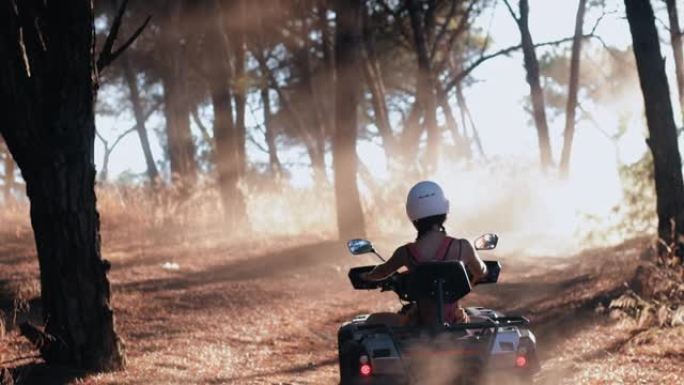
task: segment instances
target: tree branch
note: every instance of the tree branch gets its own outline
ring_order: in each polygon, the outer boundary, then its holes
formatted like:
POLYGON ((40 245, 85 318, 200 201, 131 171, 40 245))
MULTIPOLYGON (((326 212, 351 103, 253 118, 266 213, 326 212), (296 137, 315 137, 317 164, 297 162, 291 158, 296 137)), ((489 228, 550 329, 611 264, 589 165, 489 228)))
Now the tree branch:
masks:
MULTIPOLYGON (((452 19, 456 16, 457 6, 458 1, 453 1, 444 22, 440 27, 440 29, 435 38, 432 45, 430 52, 430 57, 434 57, 438 47, 445 35, 449 25, 452 19)), ((469 6, 465 11, 461 23, 466 22, 476 2, 474 1, 469 4, 469 6)))
POLYGON ((197 108, 193 108, 192 110, 191 108, 191 116, 193 120, 200 130, 203 138, 207 143, 212 144, 212 138, 209 134, 208 129, 201 120, 198 113, 197 108))
POLYGON ((397 10, 392 9, 392 8, 386 1, 382 0, 377 2, 383 9, 383 11, 391 15, 393 19, 400 36, 404 37, 397 42, 402 45, 410 49, 410 44, 405 44, 407 40, 408 42, 412 41, 409 31, 407 29, 401 21, 400 18, 401 13, 405 10, 405 5, 400 6, 397 10))
POLYGON ((109 149, 108 141, 100 134, 99 130, 96 129, 95 132, 96 135, 102 142, 106 153, 109 149))
POLYGON ((116 50, 112 53, 113 46, 118 36, 119 30, 121 26, 123 17, 127 6, 128 0, 123 0, 112 23, 111 27, 101 52, 97 60, 97 68, 99 73, 110 64, 128 48, 139 36, 147 26, 152 16, 148 16, 142 24, 129 38, 129 39, 116 50))
POLYGON ((115 41, 117 38, 122 21, 125 10, 127 6, 128 0, 124 0, 120 5, 114 18, 106 39, 99 57, 97 61, 98 70, 100 70, 106 66, 102 64, 106 58, 107 55, 110 55, 115 41))
POLYGON ((119 144, 119 142, 123 139, 129 134, 135 131, 138 125, 134 125, 134 126, 125 131, 118 136, 112 144, 109 151, 113 151, 115 147, 119 144))
POLYGON ((267 148, 266 148, 257 141, 251 133, 247 135, 247 140, 254 145, 257 149, 265 154, 269 154, 269 152, 267 148))
MULTIPOLYGON (((134 125, 119 135, 114 141, 110 147, 109 142, 100 134, 99 130, 95 130, 96 136, 102 141, 105 148, 105 151, 111 153, 114 149, 119 143, 125 137, 132 132, 137 130, 138 126, 137 121, 134 125)), ((158 100, 146 113, 143 118, 145 123, 153 113, 160 107, 162 103, 158 100)))
POLYGON ((518 23, 520 22, 520 20, 513 9, 508 0, 503 0, 503 1, 514 20, 518 23))
MULTIPOLYGON (((448 92, 459 82, 469 75, 476 68, 483 63, 498 56, 507 55, 517 50, 522 49, 522 43, 514 46, 508 47, 494 52, 487 55, 482 55, 456 75, 446 84, 445 91, 448 92)), ((568 42, 570 42, 575 38, 571 36, 558 40, 535 44, 535 48, 547 46, 558 45, 568 42)), ((597 36, 592 34, 581 35, 583 39, 590 38, 597 38, 597 36)))

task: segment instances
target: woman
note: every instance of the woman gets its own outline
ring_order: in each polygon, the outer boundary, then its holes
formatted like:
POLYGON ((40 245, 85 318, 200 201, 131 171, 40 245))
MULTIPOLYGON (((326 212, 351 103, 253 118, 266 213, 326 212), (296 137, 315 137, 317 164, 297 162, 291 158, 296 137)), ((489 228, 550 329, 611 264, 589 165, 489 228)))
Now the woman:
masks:
MULTIPOLYGON (((376 267, 363 278, 370 280, 382 280, 403 267, 410 271, 422 263, 440 261, 462 261, 472 274, 471 283, 475 283, 487 273, 486 266, 473 247, 467 240, 453 238, 448 236, 443 225, 449 210, 449 203, 439 185, 430 181, 423 181, 413 186, 408 195, 406 206, 407 215, 418 232, 416 241, 397 248, 390 259, 376 267)), ((419 300, 417 308, 412 308, 400 315, 399 321, 394 314, 381 313, 374 316, 376 322, 390 323, 432 325, 436 319, 436 304, 431 299, 419 300)), ((468 318, 464 310, 455 303, 444 303, 444 310, 445 322, 449 323, 468 322, 468 318)))

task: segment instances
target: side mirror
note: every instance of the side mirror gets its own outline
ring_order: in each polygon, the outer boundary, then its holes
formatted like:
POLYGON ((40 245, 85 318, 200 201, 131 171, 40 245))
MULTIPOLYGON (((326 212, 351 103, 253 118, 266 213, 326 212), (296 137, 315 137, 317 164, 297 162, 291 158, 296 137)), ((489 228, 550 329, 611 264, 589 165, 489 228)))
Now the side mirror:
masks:
POLYGON ((375 252, 372 244, 370 241, 363 239, 352 239, 347 242, 347 246, 349 251, 352 255, 358 255, 375 252))
POLYGON ((493 233, 487 233, 477 238, 474 242, 474 246, 476 250, 490 250, 495 249, 498 243, 498 235, 493 233))

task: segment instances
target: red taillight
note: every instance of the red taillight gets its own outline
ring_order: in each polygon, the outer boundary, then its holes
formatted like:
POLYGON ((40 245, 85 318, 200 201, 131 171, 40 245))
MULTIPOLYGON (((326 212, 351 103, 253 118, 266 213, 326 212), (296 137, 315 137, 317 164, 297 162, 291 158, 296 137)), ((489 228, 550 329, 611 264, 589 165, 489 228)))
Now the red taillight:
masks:
POLYGON ((365 376, 370 376, 372 373, 372 368, 369 361, 370 361, 368 356, 364 354, 359 357, 360 368, 359 366, 360 375, 365 376))
POLYGON ((363 376, 370 376, 372 373, 372 369, 370 365, 368 364, 363 364, 361 365, 360 366, 360 374, 363 376))
POLYGON ((522 368, 526 366, 527 364, 527 358, 524 356, 518 356, 516 359, 515 363, 517 367, 522 368))

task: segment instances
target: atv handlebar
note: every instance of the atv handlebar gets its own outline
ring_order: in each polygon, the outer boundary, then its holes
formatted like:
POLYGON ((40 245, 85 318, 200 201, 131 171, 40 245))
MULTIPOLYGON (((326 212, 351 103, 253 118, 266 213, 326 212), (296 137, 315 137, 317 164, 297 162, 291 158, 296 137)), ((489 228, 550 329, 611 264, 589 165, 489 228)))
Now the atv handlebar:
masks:
POLYGON ((397 278, 400 274, 396 273, 382 280, 368 280, 361 277, 375 268, 375 265, 370 265, 368 266, 363 266, 350 269, 348 275, 353 286, 356 290, 370 290, 381 289, 382 291, 393 290, 396 283, 397 278))

